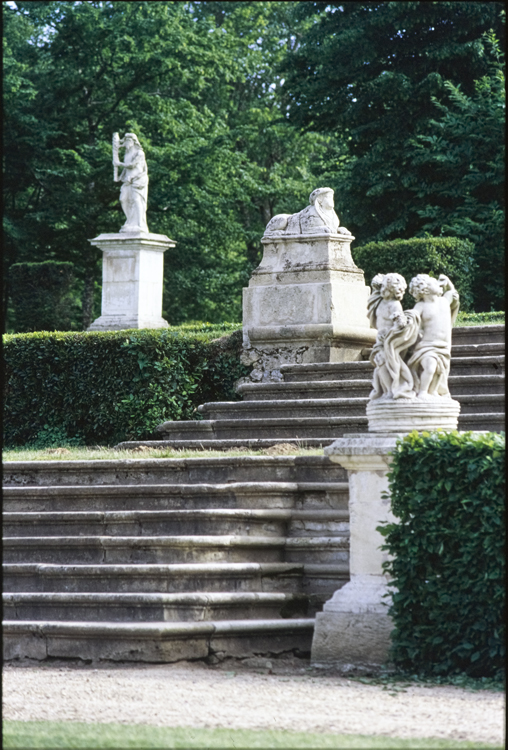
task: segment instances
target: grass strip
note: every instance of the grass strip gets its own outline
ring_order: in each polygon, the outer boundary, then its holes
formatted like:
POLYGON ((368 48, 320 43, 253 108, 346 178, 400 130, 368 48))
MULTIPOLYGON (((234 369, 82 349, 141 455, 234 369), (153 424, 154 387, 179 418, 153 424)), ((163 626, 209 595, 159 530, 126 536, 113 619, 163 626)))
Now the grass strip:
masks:
POLYGON ((280 450, 270 448, 260 449, 238 448, 227 450, 200 450, 163 448, 159 449, 148 448, 129 450, 118 450, 101 446, 87 447, 63 446, 59 448, 38 449, 22 448, 7 449, 3 451, 3 461, 67 460, 114 460, 160 458, 193 458, 230 456, 297 455, 323 455, 323 448, 302 448, 296 445, 280 450))
POLYGON ((101 749, 115 750, 168 748, 242 750, 258 748, 283 749, 310 748, 317 750, 323 748, 366 749, 370 750, 407 748, 409 750, 447 748, 502 750, 502 746, 475 742, 433 738, 411 738, 407 739, 379 736, 333 734, 316 734, 281 731, 263 731, 240 729, 222 729, 157 727, 146 725, 136 725, 32 721, 28 722, 5 720, 3 724, 3 748, 51 750, 63 748, 67 750, 82 749, 90 750, 101 749))

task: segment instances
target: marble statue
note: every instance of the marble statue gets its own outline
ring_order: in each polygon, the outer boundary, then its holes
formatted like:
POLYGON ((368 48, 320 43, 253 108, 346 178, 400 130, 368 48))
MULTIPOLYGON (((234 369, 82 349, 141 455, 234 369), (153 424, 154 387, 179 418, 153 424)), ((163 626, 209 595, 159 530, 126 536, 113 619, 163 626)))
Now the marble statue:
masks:
POLYGON ((451 331, 459 309, 459 296, 451 281, 443 274, 436 279, 424 274, 419 274, 411 280, 409 291, 417 302, 413 310, 403 311, 400 301, 406 288, 406 282, 399 274, 391 273, 384 275, 378 274, 372 281, 372 292, 368 301, 368 315, 372 326, 377 329, 377 336, 370 359, 375 368, 370 401, 404 399, 430 400, 443 397, 450 398, 448 385, 451 351, 451 331))
POLYGON ((372 291, 367 304, 368 316, 372 327, 377 329, 377 337, 369 359, 374 366, 373 387, 370 396, 371 400, 382 398, 414 398, 412 373, 401 355, 416 339, 415 325, 409 326, 400 301, 403 296, 407 286, 405 279, 398 273, 390 273, 385 275, 379 274, 372 279, 372 291))
POLYGON ((459 295, 452 283, 445 275, 440 275, 438 280, 425 274, 419 274, 411 280, 409 291, 416 301, 414 312, 418 314, 420 331, 417 342, 412 349, 407 364, 413 374, 415 390, 419 399, 426 399, 444 396, 449 398, 448 379, 451 355, 451 331, 459 310, 459 295))
POLYGON ((266 227, 264 237, 274 237, 288 235, 337 234, 352 235, 347 229, 339 226, 340 222, 334 208, 334 191, 330 188, 316 188, 309 196, 309 206, 299 212, 294 214, 278 214, 272 218, 266 227))
POLYGON ((116 132, 113 137, 113 164, 115 171, 115 181, 122 181, 120 200, 126 220, 119 232, 124 233, 131 233, 148 232, 146 217, 148 184, 147 166, 144 153, 137 136, 133 133, 126 133, 121 141, 116 132), (120 161, 118 154, 119 148, 125 148, 124 162, 120 161), (124 168, 118 177, 118 167, 124 168))

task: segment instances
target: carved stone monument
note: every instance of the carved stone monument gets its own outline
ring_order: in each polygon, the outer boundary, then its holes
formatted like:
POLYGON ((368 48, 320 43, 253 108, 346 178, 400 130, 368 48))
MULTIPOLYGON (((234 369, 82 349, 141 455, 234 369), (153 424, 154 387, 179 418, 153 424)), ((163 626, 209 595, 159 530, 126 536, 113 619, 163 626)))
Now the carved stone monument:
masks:
POLYGON ((340 224, 334 209, 333 192, 330 188, 318 188, 311 193, 309 206, 294 215, 280 214, 270 220, 261 241, 264 247, 263 259, 243 293, 243 333, 244 339, 243 362, 254 366, 251 378, 255 380, 280 380, 280 364, 353 361, 361 359, 361 350, 374 344, 375 334, 370 328, 366 313, 369 289, 365 284, 363 271, 356 266, 351 256, 350 246, 355 237, 340 224))
POLYGON ((403 312, 400 302, 406 287, 404 279, 397 274, 377 275, 372 281, 373 291, 368 302, 369 319, 378 332, 370 359, 375 368, 372 389, 367 411, 370 432, 408 432, 414 429, 457 429, 460 404, 451 398, 447 383, 449 374, 451 353, 451 331, 459 310, 459 296, 451 281, 442 274, 436 279, 422 273, 411 280, 409 291, 417 302, 413 310, 403 312))
POLYGON ((103 251, 102 306, 100 315, 87 330, 113 330, 135 328, 166 328, 168 324, 162 317, 163 269, 163 252, 177 244, 165 235, 149 233, 146 220, 148 181, 147 166, 143 150, 136 135, 127 132, 121 141, 116 132, 113 137, 113 154, 114 180, 122 182, 120 200, 126 220, 118 233, 101 234, 89 242, 103 251), (119 148, 125 148, 124 162, 120 161, 118 154, 119 148), (123 168, 119 176, 117 168, 123 168))
POLYGON ((373 290, 368 302, 368 315, 378 333, 370 359, 374 366, 373 387, 367 407, 369 434, 353 434, 337 440, 323 452, 348 470, 350 525, 350 581, 336 592, 317 615, 311 655, 312 664, 372 669, 381 665, 388 659, 392 624, 388 611, 390 601, 388 581, 381 567, 387 556, 380 548, 384 540, 376 528, 383 522, 393 522, 388 491, 387 471, 397 439, 411 430, 456 429, 460 405, 451 398, 448 388, 452 326, 459 310, 459 295, 446 275, 434 279, 422 273, 411 280, 409 291, 417 302, 413 310, 403 311, 400 303, 406 287, 406 281, 398 274, 377 275, 372 282, 373 290))

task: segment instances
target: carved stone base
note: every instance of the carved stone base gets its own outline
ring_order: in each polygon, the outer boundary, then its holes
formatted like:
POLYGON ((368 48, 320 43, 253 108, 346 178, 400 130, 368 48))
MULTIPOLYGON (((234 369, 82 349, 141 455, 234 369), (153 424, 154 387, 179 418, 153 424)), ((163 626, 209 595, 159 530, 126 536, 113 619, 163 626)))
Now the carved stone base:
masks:
POLYGON ((165 328, 169 324, 161 317, 163 286, 163 254, 167 248, 175 247, 175 242, 164 235, 142 232, 133 233, 123 232, 112 234, 102 234, 89 242, 97 246, 103 251, 102 301, 101 316, 94 321, 88 329, 90 331, 99 331, 148 328, 165 328))
POLYGON ((424 399, 415 398, 411 399, 403 398, 370 401, 367 405, 366 410, 369 432, 400 433, 407 433, 415 430, 419 431, 440 429, 451 430, 457 430, 460 408, 460 403, 448 397, 441 396, 424 399))
POLYGON ((388 591, 385 576, 355 576, 352 581, 336 591, 332 599, 325 603, 323 612, 317 614, 311 653, 312 666, 333 666, 345 669, 350 667, 359 668, 377 668, 386 663, 388 659, 390 643, 390 634, 393 629, 393 623, 388 614, 389 599, 384 598, 388 591))
POLYGON ((253 273, 248 288, 243 289, 243 311, 244 363, 254 365, 253 380, 280 380, 280 364, 353 361, 361 359, 361 350, 374 344, 376 333, 370 326, 366 312, 370 288, 365 285, 364 274, 353 262, 350 251, 353 235, 325 234, 268 236, 263 237, 264 252, 261 264, 253 273))
POLYGON ((358 361, 362 359, 362 350, 372 345, 375 332, 369 329, 361 329, 343 327, 339 330, 330 324, 271 326, 253 328, 244 330, 244 346, 241 359, 243 363, 254 367, 249 380, 256 382, 262 381, 266 382, 283 380, 280 369, 282 364, 300 364, 326 362, 341 362, 358 361))

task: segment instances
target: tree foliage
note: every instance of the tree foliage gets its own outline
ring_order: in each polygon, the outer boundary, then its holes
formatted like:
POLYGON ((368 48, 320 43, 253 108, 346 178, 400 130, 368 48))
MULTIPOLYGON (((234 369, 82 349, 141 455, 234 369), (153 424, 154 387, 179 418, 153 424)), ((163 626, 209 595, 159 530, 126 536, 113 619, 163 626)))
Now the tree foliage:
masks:
POLYGON ((6 263, 51 259, 72 261, 82 284, 84 324, 91 321, 90 294, 101 273, 101 253, 86 242, 101 232, 117 231, 123 221, 111 164, 111 133, 136 131, 145 150, 149 167, 148 224, 151 231, 168 234, 178 244, 165 258, 165 313, 172 323, 188 319, 240 319, 241 291, 260 256, 259 238, 267 221, 277 210, 298 210, 321 180, 320 173, 328 153, 337 150, 335 137, 303 133, 283 119, 274 91, 280 83, 271 71, 284 53, 288 37, 288 7, 283 3, 198 3, 136 2, 18 2, 5 8, 6 127, 4 196, 6 263))
POLYGON ((79 286, 83 327, 97 315, 102 265, 100 251, 87 242, 101 232, 116 232, 123 222, 118 187, 112 180, 111 133, 136 131, 144 148, 149 168, 148 227, 177 241, 176 249, 166 252, 164 314, 173 323, 194 319, 241 320, 241 291, 261 257, 260 235, 274 213, 300 211, 314 187, 328 185, 335 189, 339 215, 359 243, 435 234, 466 237, 474 242, 481 274, 477 307, 498 306, 502 163, 500 84, 504 38, 501 3, 469 2, 294 3, 276 2, 190 2, 21 0, 4 4, 4 274, 16 262, 72 261, 79 286), (456 150, 457 164, 444 157, 450 142, 456 150), (475 140, 475 116, 482 141, 475 140))
POLYGON ((504 108, 500 110, 500 90, 497 83, 502 60, 498 57, 496 72, 492 75, 492 38, 499 38, 498 55, 504 50, 504 12, 502 3, 452 2, 311 3, 297 3, 297 16, 309 20, 294 49, 288 53, 284 68, 286 79, 284 87, 290 121, 313 131, 343 134, 347 139, 350 154, 342 173, 331 186, 336 188, 346 223, 360 243, 423 236, 425 232, 466 237, 475 242, 481 289, 477 302, 481 310, 498 303, 501 272, 496 255, 483 242, 495 222, 495 241, 500 251, 499 222, 503 204, 499 202, 499 183, 502 178, 503 138, 499 136, 499 123, 504 121, 504 108), (428 144, 426 159, 415 158, 415 143, 421 137, 436 137, 437 101, 456 116, 455 140, 461 127, 469 129, 455 155, 455 169, 444 179, 435 163, 445 155, 447 138, 452 138, 452 122, 440 123, 448 132, 439 134, 443 148, 437 152, 428 144), (471 150, 474 108, 479 118, 476 124, 483 140, 471 150), (456 221, 475 208, 475 227, 456 221), (441 182, 439 200, 431 193, 436 182, 441 182), (463 106, 458 104, 457 90, 464 99, 463 106), (466 184, 462 178, 463 171, 470 172, 466 184), (470 127, 462 121, 470 116, 470 127))
POLYGON ((422 200, 425 206, 417 211, 425 222, 422 228, 430 233, 468 238, 477 246, 478 271, 474 290, 477 310, 504 309, 504 291, 499 279, 504 277, 504 235, 505 193, 504 176, 505 154, 505 81, 503 59, 498 42, 493 34, 485 34, 485 40, 491 61, 489 72, 475 83, 474 93, 469 97, 449 81, 445 82, 451 100, 448 105, 433 99, 441 117, 429 122, 433 135, 420 135, 412 159, 413 164, 426 170, 427 178, 421 182, 415 192, 415 197, 422 200))

